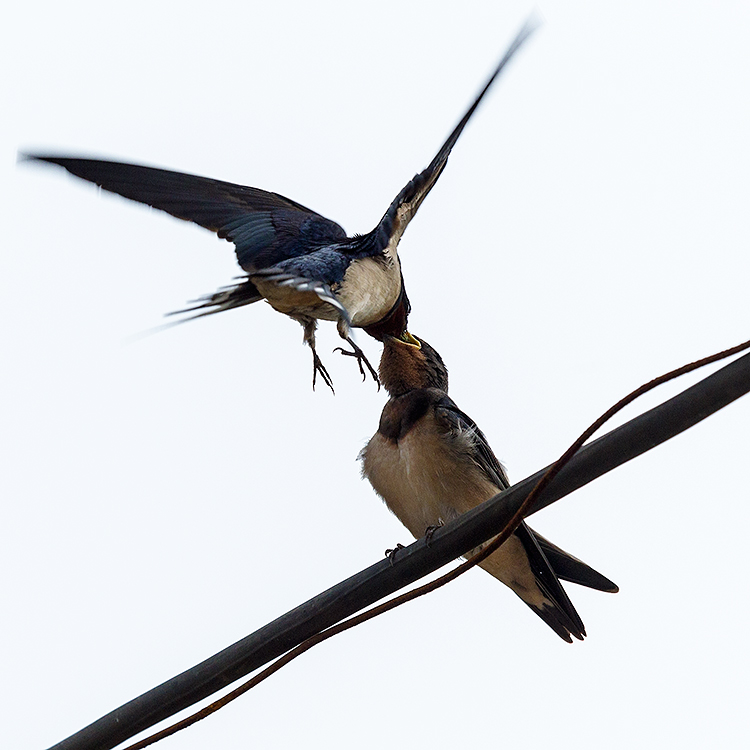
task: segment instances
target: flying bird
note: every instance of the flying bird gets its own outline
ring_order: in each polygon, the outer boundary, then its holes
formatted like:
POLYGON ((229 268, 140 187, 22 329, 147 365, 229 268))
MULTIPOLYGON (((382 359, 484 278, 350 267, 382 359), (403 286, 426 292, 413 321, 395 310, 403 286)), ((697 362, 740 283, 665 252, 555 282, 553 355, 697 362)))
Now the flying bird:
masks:
MULTIPOLYGON (((509 487, 507 475, 478 426, 448 396, 448 373, 441 357, 430 345, 406 332, 399 337, 385 336, 379 378, 391 397, 383 409, 378 431, 360 454, 363 474, 392 511, 417 539, 509 487)), ((618 592, 616 584, 544 538, 523 522, 506 542, 479 565, 510 588, 565 641, 572 642, 571 635, 581 640, 585 637, 584 624, 560 583, 561 579, 606 592, 618 592)), ((480 552, 481 546, 467 556, 480 552)))
POLYGON ((332 381, 315 349, 315 333, 318 320, 336 320, 339 334, 353 347, 351 351, 340 348, 342 353, 355 357, 364 380, 366 366, 375 381, 379 382, 375 371, 351 336, 351 327, 361 328, 379 340, 389 332, 399 336, 405 329, 409 309, 397 249, 401 236, 439 177, 454 146, 473 113, 505 65, 537 26, 533 18, 523 26, 477 97, 427 168, 415 176, 397 195, 375 228, 367 234, 348 236, 339 224, 292 200, 272 192, 198 176, 139 165, 94 159, 28 153, 21 158, 56 164, 106 190, 195 223, 234 243, 237 260, 245 275, 231 285, 198 300, 196 306, 179 311, 199 317, 250 304, 265 299, 276 310, 303 324, 303 339, 313 354, 313 389, 318 373, 332 390, 332 381))

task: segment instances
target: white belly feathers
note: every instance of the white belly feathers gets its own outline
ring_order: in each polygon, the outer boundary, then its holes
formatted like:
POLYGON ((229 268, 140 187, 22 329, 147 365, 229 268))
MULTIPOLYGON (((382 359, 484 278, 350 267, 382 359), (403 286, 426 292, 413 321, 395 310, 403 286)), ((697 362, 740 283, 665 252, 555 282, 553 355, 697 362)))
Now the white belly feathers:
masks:
POLYGON ((359 259, 352 262, 347 269, 341 288, 337 293, 338 298, 350 314, 354 326, 363 327, 376 323, 395 305, 401 291, 401 275, 398 256, 385 262, 381 259, 369 257, 359 259))
POLYGON ((453 452, 461 449, 460 441, 447 441, 421 422, 397 443, 377 434, 362 452, 363 472, 389 508, 416 538, 423 535, 427 527, 448 521, 491 497, 499 491, 476 466, 468 462, 455 460, 453 452))

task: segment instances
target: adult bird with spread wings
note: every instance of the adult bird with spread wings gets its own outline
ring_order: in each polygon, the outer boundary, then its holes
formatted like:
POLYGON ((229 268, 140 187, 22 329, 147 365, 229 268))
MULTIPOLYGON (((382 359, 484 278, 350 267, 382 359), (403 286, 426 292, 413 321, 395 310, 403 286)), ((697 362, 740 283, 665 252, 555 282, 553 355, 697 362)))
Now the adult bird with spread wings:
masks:
POLYGON ((318 372, 332 389, 332 382, 315 349, 316 320, 337 320, 339 333, 353 348, 341 352, 356 357, 364 379, 363 362, 377 383, 377 375, 360 348, 352 341, 350 327, 359 327, 380 340, 385 334, 400 335, 405 329, 410 306, 406 296, 397 249, 402 234, 442 172, 451 151, 473 113, 505 65, 536 27, 532 20, 521 29, 486 84, 427 168, 415 176, 399 193, 374 229, 366 234, 349 237, 340 225, 293 201, 275 193, 198 176, 132 164, 93 159, 34 154, 24 156, 28 159, 55 164, 107 190, 207 228, 234 243, 238 262, 246 275, 234 284, 198 300, 199 305, 179 312, 196 312, 195 318, 267 299, 273 308, 300 322, 313 355, 313 388, 318 372))

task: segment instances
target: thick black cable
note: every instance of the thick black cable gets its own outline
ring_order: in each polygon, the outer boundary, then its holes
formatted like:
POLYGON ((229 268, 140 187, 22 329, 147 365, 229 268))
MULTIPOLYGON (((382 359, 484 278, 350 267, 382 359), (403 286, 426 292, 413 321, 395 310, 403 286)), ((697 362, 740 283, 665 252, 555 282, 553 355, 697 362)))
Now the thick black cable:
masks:
MULTIPOLYGON (((122 706, 54 746, 51 750, 108 750, 165 719, 207 697, 279 656, 313 635, 428 574, 500 532, 547 469, 543 469, 435 532, 428 547, 423 539, 398 552, 394 563, 383 560, 329 589, 210 658, 122 706)), ((750 391, 750 354, 740 358, 664 403, 637 417, 584 447, 557 476, 528 512, 534 513, 620 465, 678 434, 750 391)))

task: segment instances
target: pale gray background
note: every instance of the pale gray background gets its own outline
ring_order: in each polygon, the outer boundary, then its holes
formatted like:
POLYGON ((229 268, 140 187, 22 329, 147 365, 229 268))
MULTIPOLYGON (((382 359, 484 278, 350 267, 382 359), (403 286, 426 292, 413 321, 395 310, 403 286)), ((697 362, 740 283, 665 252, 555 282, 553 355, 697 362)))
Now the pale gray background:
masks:
MULTIPOLYGON (((119 5, 29 2, 6 13, 2 46, 2 201, 5 236, 0 257, 2 368, 2 712, 0 747, 44 748, 370 563, 408 534, 361 479, 355 456, 375 429, 386 396, 360 381, 353 363, 329 352, 339 343, 332 324, 320 333, 320 351, 335 380, 338 394, 310 390, 310 358, 297 325, 261 304, 133 341, 187 301, 228 283, 237 272, 231 247, 205 231, 98 191, 57 171, 15 165, 18 148, 90 154, 154 164, 278 191, 359 232, 371 229, 401 186, 428 163, 532 7, 522 2, 127 3, 119 5)), ((513 62, 461 139, 442 178, 402 240, 401 255, 414 310, 410 328, 440 349, 451 371, 453 398, 480 424, 515 481, 553 460, 602 410, 648 378, 748 338, 750 10, 745 2, 611 3, 549 1, 539 6, 546 23, 513 62)), ((617 597, 568 587, 590 636, 568 647, 506 589, 478 570, 433 595, 315 649, 221 713, 163 744, 168 749, 490 745, 516 748, 747 747, 748 399, 535 517, 532 525, 621 584, 617 597)), ((360 333, 358 341, 376 362, 380 347, 360 333)))

